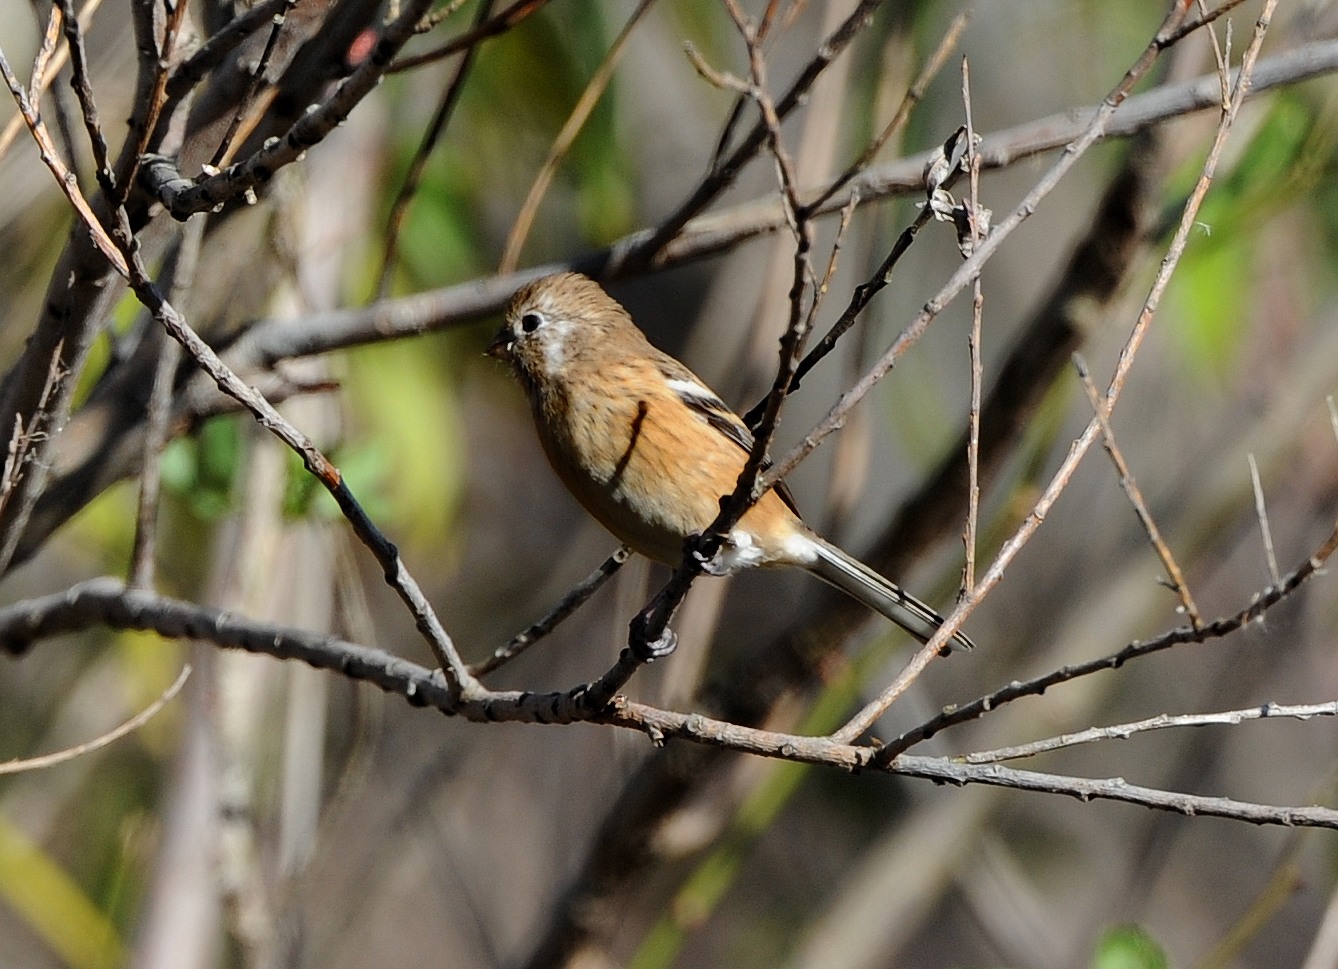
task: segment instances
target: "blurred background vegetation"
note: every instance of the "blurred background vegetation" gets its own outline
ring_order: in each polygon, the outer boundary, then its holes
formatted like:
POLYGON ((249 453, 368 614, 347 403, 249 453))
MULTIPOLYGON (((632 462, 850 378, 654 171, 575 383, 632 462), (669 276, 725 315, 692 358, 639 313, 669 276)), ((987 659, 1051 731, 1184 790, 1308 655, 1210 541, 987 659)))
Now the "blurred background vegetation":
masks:
MULTIPOLYGON (((596 930, 565 963, 535 954, 630 778, 677 753, 608 729, 458 723, 302 666, 139 634, 94 630, 35 647, 0 677, 0 761, 83 743, 151 703, 190 661, 195 671, 181 697, 131 737, 59 767, 0 778, 0 964, 7 967, 420 966, 1337 966, 1338 874, 1334 834, 1156 814, 1139 808, 732 759, 654 826, 653 857, 586 913, 596 930)), ((1338 101, 1332 76, 1270 92, 1250 102, 1114 422, 1124 450, 1206 616, 1233 613, 1269 582, 1246 458, 1257 458, 1282 570, 1301 562, 1332 527, 1338 503, 1338 444, 1326 399, 1338 385, 1338 101)), ((291 398, 284 411, 331 455, 424 586, 467 660, 479 660, 543 611, 614 548, 543 465, 519 391, 481 351, 497 318, 281 364, 286 375, 338 388, 291 398)), ((164 593, 367 643, 427 664, 432 660, 376 568, 297 460, 243 415, 207 418, 165 449, 157 585, 164 593)), ((256 322, 367 304, 378 297, 392 206, 455 67, 450 61, 392 75, 332 137, 276 177, 257 205, 211 223, 184 311, 219 344, 256 322)), ((479 48, 456 110, 413 195, 389 277, 389 299, 491 276, 538 167, 635 5, 610 0, 559 0, 479 48)), ((746 73, 744 48, 722 7, 698 0, 658 0, 634 29, 612 81, 559 167, 520 256, 520 267, 573 259, 661 221, 702 179, 734 100, 692 70, 685 41, 719 69, 746 73)), ((877 729, 892 736, 949 704, 1177 625, 1176 602, 1104 455, 1094 450, 1038 536, 968 626, 983 649, 936 666, 877 729)), ((1338 594, 1324 577, 1240 635, 1081 681, 925 744, 931 754, 971 750, 1141 717, 1338 697, 1338 594)), ((969 303, 959 300, 793 483, 809 518, 854 551, 866 546, 958 437, 967 415, 969 303)), ((974 7, 959 48, 970 60, 975 127, 986 133, 1099 102, 1145 45, 1166 10, 1153 0, 995 0, 974 7)), ((651 335, 742 409, 767 385, 785 315, 791 240, 783 232, 610 287, 651 335)), ((1323 721, 1175 730, 1048 755, 1036 768, 1279 804, 1334 803, 1336 738, 1323 721)), ((883 125, 962 3, 887 3, 785 131, 800 145, 805 185, 839 172, 883 125)), ((984 272, 986 384, 1093 220, 1098 200, 1136 143, 1111 141, 1088 156, 984 272)), ((819 590, 807 577, 769 574, 698 583, 679 624, 681 651, 631 684, 639 699, 686 709, 723 652, 748 654, 778 640, 819 590)), ((28 335, 70 224, 68 208, 23 133, 0 162, 1 357, 12 361, 28 335)), ((930 226, 842 348, 787 408, 777 452, 800 439, 961 262, 949 229, 930 226)), ((600 674, 625 640, 627 621, 663 576, 631 565, 577 617, 494 679, 506 688, 565 689, 600 674)), ((138 491, 129 479, 105 488, 4 582, 4 604, 127 568, 138 491)), ((1099 381, 1113 369, 1217 120, 1205 114, 1167 124, 1159 220, 1116 299, 1088 322, 1080 347, 1099 381)), ((1069 369, 1056 379, 983 498, 981 559, 987 562, 1091 415, 1069 369)), ((896 669, 907 643, 880 623, 865 623, 807 691, 782 700, 769 722, 814 732, 831 729, 896 669)), ((861 206, 848 229, 824 321, 830 322, 916 211, 906 197, 861 206)), ((88 28, 94 78, 113 140, 130 101, 134 45, 125 6, 108 2, 88 28)), ((768 64, 779 91, 851 5, 783 2, 768 64)), ((937 146, 963 119, 956 57, 881 161, 937 146)), ((952 533, 896 577, 943 605, 958 583, 962 542, 952 533)), ((1283 4, 1264 56, 1333 36, 1328 3, 1283 4)), ((88 397, 145 320, 125 296, 79 379, 88 397)), ((13 65, 30 64, 46 6, 0 3, 0 42, 13 65)), ((1049 165, 1044 155, 983 177, 982 202, 1007 213, 1049 165)), ((1211 72, 1211 48, 1197 36, 1170 51, 1154 83, 1211 72)), ((759 158, 718 203, 718 210, 775 193, 771 163, 759 158)), ((429 49, 473 20, 469 1, 410 49, 429 49)), ((62 80, 46 111, 77 130, 77 111, 62 80)), ((1258 11, 1253 1, 1232 13, 1237 51, 1258 11)))

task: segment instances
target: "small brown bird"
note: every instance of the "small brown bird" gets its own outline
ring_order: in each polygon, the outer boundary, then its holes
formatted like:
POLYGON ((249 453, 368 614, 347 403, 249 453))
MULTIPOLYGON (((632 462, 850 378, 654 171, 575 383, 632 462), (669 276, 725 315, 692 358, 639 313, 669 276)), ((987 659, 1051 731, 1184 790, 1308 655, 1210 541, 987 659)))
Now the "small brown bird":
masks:
MULTIPOLYGON (((650 344, 623 307, 590 278, 571 272, 544 277, 520 289, 508 304, 503 327, 486 352, 510 363, 528 398, 540 441, 553 469, 581 504, 621 541, 650 559, 673 566, 681 564, 686 539, 707 529, 718 513, 720 498, 733 492, 754 439, 740 418, 680 362, 650 344)), ((786 488, 782 485, 768 492, 741 517, 705 570, 723 576, 748 568, 793 566, 805 569, 896 623, 923 643, 944 623, 936 612, 854 558, 815 534, 802 521, 786 488)), ((949 641, 954 648, 971 649, 975 644, 959 631, 949 641)))

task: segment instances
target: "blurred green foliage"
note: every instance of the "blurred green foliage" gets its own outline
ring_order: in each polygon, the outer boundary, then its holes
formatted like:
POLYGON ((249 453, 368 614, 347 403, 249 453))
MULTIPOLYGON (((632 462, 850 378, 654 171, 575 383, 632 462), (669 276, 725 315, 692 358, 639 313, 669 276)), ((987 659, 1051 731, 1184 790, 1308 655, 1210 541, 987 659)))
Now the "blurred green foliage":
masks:
MULTIPOLYGON (((484 228, 494 220, 501 205, 514 215, 550 145, 600 62, 619 23, 605 23, 603 6, 592 0, 575 0, 531 17, 524 29, 507 33, 481 49, 445 138, 433 150, 403 229, 398 288, 413 292, 488 272, 501 243, 484 228)), ((618 140, 616 82, 605 92, 559 168, 558 178, 541 207, 530 251, 543 260, 565 250, 574 224, 589 247, 604 245, 635 227, 634 187, 631 164, 618 140)), ((383 203, 386 213, 421 142, 421 125, 399 125, 383 203)), ((439 96, 427 88, 425 77, 396 80, 393 91, 396 114, 420 113, 439 96)))
POLYGON ((29 841, 8 818, 0 813, 0 896, 70 969, 107 969, 124 964, 122 945, 117 931, 98 906, 51 856, 29 841))
MULTIPOLYGON (((1230 152, 1204 203, 1177 273, 1169 289, 1166 315, 1189 368, 1201 378, 1220 380, 1236 372, 1244 331, 1259 293, 1261 240, 1280 216, 1292 215, 1291 232, 1299 225, 1335 237, 1335 207, 1313 204, 1321 178, 1332 170, 1337 131, 1307 88, 1280 91, 1257 109, 1247 109, 1245 118, 1253 130, 1238 152, 1230 152)), ((1332 278, 1334 270, 1324 247, 1299 244, 1289 247, 1289 254, 1298 260, 1292 268, 1299 276, 1332 278)), ((1178 191, 1171 197, 1182 200, 1200 174, 1203 156, 1197 154, 1187 160, 1176 178, 1178 191)), ((1168 209, 1168 222, 1179 215, 1179 200, 1168 209)))
POLYGON ((225 416, 206 420, 194 436, 177 438, 171 441, 163 453, 160 464, 164 490, 182 500, 197 517, 206 522, 218 520, 232 509, 242 462, 242 429, 239 422, 248 418, 225 416))
POLYGON ((1169 962, 1164 952, 1145 929, 1134 925, 1124 925, 1109 929, 1098 942, 1092 963, 1093 969, 1167 969, 1169 962))

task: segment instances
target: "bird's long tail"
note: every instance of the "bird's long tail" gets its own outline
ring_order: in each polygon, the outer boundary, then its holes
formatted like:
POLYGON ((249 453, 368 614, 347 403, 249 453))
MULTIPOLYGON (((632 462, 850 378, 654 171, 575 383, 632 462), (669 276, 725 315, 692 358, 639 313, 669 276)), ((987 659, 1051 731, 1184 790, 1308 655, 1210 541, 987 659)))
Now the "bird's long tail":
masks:
MULTIPOLYGON (((806 567, 813 574, 892 621, 923 643, 927 642, 945 620, 931 608, 870 568, 833 545, 815 536, 817 559, 806 567)), ((976 644, 964 633, 958 630, 947 643, 953 649, 971 650, 976 644)))

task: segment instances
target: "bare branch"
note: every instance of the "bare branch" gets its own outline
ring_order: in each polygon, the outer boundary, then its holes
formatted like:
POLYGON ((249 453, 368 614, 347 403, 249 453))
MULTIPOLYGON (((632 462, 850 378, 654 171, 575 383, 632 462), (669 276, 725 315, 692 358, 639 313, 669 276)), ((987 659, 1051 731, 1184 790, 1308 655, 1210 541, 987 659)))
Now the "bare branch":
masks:
POLYGON ((1247 457, 1250 473, 1256 516, 1260 526, 1266 560, 1271 580, 1276 585, 1279 581, 1279 572, 1264 495, 1257 464, 1254 456, 1251 452, 1247 457))
MULTIPOLYGON (((974 591, 980 491, 979 476, 979 446, 983 381, 983 367, 981 349, 984 298, 981 280, 978 274, 973 281, 972 324, 968 342, 971 366, 971 390, 968 418, 967 442, 968 500, 966 523, 963 539, 964 555, 962 594, 969 595, 974 591)), ((969 179, 969 210, 972 215, 968 218, 969 248, 963 251, 968 255, 977 248, 984 234, 984 227, 974 215, 980 212, 979 191, 980 162, 975 143, 976 139, 971 98, 969 61, 962 57, 962 90, 966 133, 965 164, 969 179)))
POLYGON ((564 723, 586 721, 636 730, 660 745, 674 738, 708 746, 851 771, 874 770, 950 784, 982 784, 1092 799, 1113 800, 1186 815, 1209 815, 1260 824, 1338 828, 1338 810, 1321 807, 1281 807, 1132 786, 1121 778, 1086 779, 1005 768, 997 764, 969 765, 953 759, 902 755, 885 762, 878 749, 734 725, 698 714, 667 712, 615 696, 607 706, 581 704, 581 692, 550 694, 482 690, 468 699, 451 693, 431 671, 381 651, 304 631, 249 620, 231 613, 123 587, 115 580, 102 578, 80 584, 60 594, 0 608, 0 644, 14 652, 34 640, 100 623, 117 628, 147 629, 172 638, 193 637, 219 645, 303 662, 378 686, 413 703, 476 722, 564 723))
POLYGON ((548 635, 594 595, 630 558, 631 552, 629 546, 621 546, 593 572, 570 590, 546 615, 514 637, 506 644, 500 647, 486 661, 470 666, 470 673, 480 677, 495 670, 511 660, 548 635))
MULTIPOLYGON (((384 297, 389 291, 392 275, 397 262, 399 241, 408 209, 418 190, 424 170, 457 105, 480 45, 475 44, 468 47, 456 67, 435 114, 414 155, 404 179, 397 192, 387 223, 385 250, 377 291, 379 296, 384 297)), ((476 28, 489 19, 494 0, 483 0, 478 9, 475 22, 476 28)))
POLYGON ((431 0, 408 0, 395 20, 385 27, 371 53, 322 103, 310 106, 282 137, 271 138, 255 153, 215 174, 193 180, 183 177, 172 159, 159 155, 145 157, 140 174, 150 191, 176 219, 183 220, 253 191, 269 180, 277 171, 296 161, 309 149, 322 141, 379 83, 390 61, 413 34, 415 25, 430 5, 431 0))
MULTIPOLYGON (((972 595, 961 601, 931 640, 911 659, 892 683, 833 736, 835 740, 852 740, 871 726, 938 653, 969 612, 999 581, 1012 559, 1032 537, 1069 481, 1100 428, 1095 417, 1081 436, 1071 444, 1068 455, 1023 524, 1005 544, 972 595)), ((1165 289, 1176 267, 1216 168, 1220 155, 1249 85, 1249 79, 1276 0, 1267 0, 1240 68, 1230 110, 1221 117, 1201 175, 1183 211, 1179 225, 1133 329, 1120 354, 1119 362, 1104 399, 1107 413, 1113 410, 1165 289)), ((947 292, 959 292, 965 271, 979 258, 975 271, 1005 234, 1005 226, 1019 224, 1072 163, 1073 155, 1068 150, 1015 211, 990 234, 943 289, 865 379, 880 377, 880 368, 894 365, 899 345, 936 315, 947 292)), ((1107 100, 1089 132, 1070 149, 1076 155, 1094 142, 1109 108, 1112 113, 1134 82, 1152 66, 1161 38, 1176 27, 1185 10, 1174 7, 1152 42, 1107 100)), ((830 426, 840 426, 845 402, 859 389, 859 384, 833 410, 814 434, 830 426)), ((803 445, 790 455, 796 461, 806 453, 803 445)), ((792 459, 788 458, 777 466, 782 469, 792 459)))
POLYGON ((258 97, 266 84, 269 65, 288 15, 300 0, 286 0, 285 5, 272 16, 271 29, 262 52, 253 70, 250 84, 238 102, 232 118, 209 163, 208 169, 216 170, 230 162, 240 134, 243 139, 250 134, 269 101, 258 101, 258 97), (243 128, 249 114, 250 119, 243 128))
POLYGON ((412 69, 427 64, 470 50, 483 40, 504 33, 545 6, 549 0, 519 0, 482 24, 455 38, 442 47, 430 52, 401 58, 390 64, 386 73, 391 74, 412 69))
POLYGON ((1014 682, 995 692, 947 711, 903 734, 884 748, 890 752, 904 750, 933 736, 945 728, 969 721, 1014 700, 1043 693, 1050 687, 1101 671, 1118 669, 1130 661, 1186 643, 1202 643, 1232 634, 1262 617, 1270 609, 1318 573, 1338 548, 1338 522, 1334 529, 1310 557, 1280 581, 1255 595, 1249 604, 1230 614, 1196 628, 1190 626, 1178 627, 1150 640, 1131 643, 1115 653, 1095 660, 1062 668, 1025 682, 1014 682))
POLYGON ((0 51, 0 70, 28 128, 38 146, 41 159, 45 163, 80 218, 88 229, 93 242, 119 275, 126 276, 128 271, 120 250, 102 226, 79 187, 77 178, 64 164, 41 117, 31 103, 25 90, 12 70, 1 49, 0 51))
MULTIPOLYGON (((1173 589, 1181 600, 1182 607, 1194 628, 1201 628, 1203 621, 1180 568, 1152 517, 1137 483, 1132 474, 1116 441, 1104 399, 1091 379, 1085 363, 1080 355, 1074 354, 1074 360, 1080 379, 1099 422, 1104 445, 1120 478, 1120 482, 1167 574, 1173 589)), ((1274 583, 1279 582, 1276 567, 1272 575, 1274 583)))
MULTIPOLYGON (((690 222, 735 181, 742 168, 758 154, 769 138, 766 120, 760 120, 730 156, 717 164, 683 204, 647 237, 626 255, 634 267, 663 265, 670 244, 690 222)), ((819 47, 815 56, 805 67, 788 90, 775 104, 776 114, 783 119, 805 99, 811 87, 833 61, 842 54, 870 22, 881 0, 861 0, 856 9, 819 47)))
POLYGON ((963 12, 953 19, 938 45, 908 89, 892 118, 858 158, 825 189, 805 206, 811 210, 820 212, 829 200, 867 170, 873 160, 891 138, 903 129, 908 121, 911 113, 923 98, 925 90, 939 73, 957 44, 969 20, 969 12, 963 12))
MULTIPOLYGON (((510 275, 491 276, 440 289, 348 309, 309 315, 300 319, 263 320, 255 325, 233 350, 251 365, 268 366, 278 361, 468 324, 498 312, 518 287, 539 277, 566 270, 579 270, 605 281, 641 272, 630 257, 650 240, 654 229, 642 229, 584 257, 535 266, 510 275)), ((654 262, 655 270, 703 259, 787 225, 781 202, 770 196, 692 220, 654 262)), ((1096 108, 1083 108, 1054 115, 986 136, 978 148, 982 171, 996 170, 1041 153, 1064 147, 1087 130, 1096 108)), ((1218 106, 1216 75, 1128 97, 1104 128, 1104 138, 1127 137, 1153 128, 1171 118, 1218 106)), ((824 205, 818 215, 837 213, 857 195, 861 205, 922 190, 924 166, 930 153, 922 153, 870 168, 824 205)), ((1249 91, 1257 93, 1338 70, 1337 40, 1311 44, 1259 63, 1249 91)))
POLYGON ((992 763, 1029 757, 1056 750, 1106 740, 1124 740, 1136 734, 1170 728, 1212 725, 1238 725, 1249 720, 1287 718, 1302 720, 1338 716, 1338 702, 1300 705, 1283 705, 1270 702, 1258 706, 1215 713, 1174 715, 1164 714, 1133 722, 1097 727, 1019 745, 962 755, 960 759, 965 763, 976 764, 992 763))

